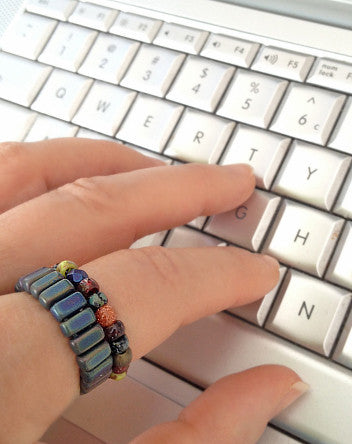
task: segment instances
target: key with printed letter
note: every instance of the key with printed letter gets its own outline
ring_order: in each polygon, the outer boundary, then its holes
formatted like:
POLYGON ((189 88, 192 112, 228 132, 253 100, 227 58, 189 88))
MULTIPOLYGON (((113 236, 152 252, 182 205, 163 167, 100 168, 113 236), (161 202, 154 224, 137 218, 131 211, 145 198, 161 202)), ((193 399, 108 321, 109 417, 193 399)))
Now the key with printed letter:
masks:
POLYGON ((268 329, 297 343, 325 355, 329 356, 338 333, 343 321, 351 300, 351 293, 347 291, 321 281, 294 270, 289 270, 265 326, 268 329))
POLYGON ((221 116, 229 118, 264 128, 268 126, 288 83, 287 81, 252 72, 246 71, 242 69, 238 69, 226 94, 219 107, 217 114, 221 116))
POLYGON ((116 19, 114 23, 111 27, 109 31, 110 33, 142 41, 148 43, 152 43, 153 39, 161 24, 161 21, 133 14, 122 12, 120 12, 116 19))
POLYGON ((197 108, 207 111, 214 111, 216 106, 222 95, 235 69, 224 64, 193 56, 189 56, 186 60, 181 70, 167 95, 168 99, 197 108))
POLYGON ((208 34, 207 32, 194 29, 170 23, 163 23, 158 33, 153 42, 153 44, 162 46, 184 52, 192 54, 197 54, 201 48, 208 34))
POLYGON ((164 153, 169 156, 188 161, 207 163, 216 163, 234 127, 235 123, 195 110, 187 109, 183 115, 164 153))
POLYGON ((103 31, 107 31, 117 15, 117 11, 96 5, 90 4, 85 4, 79 3, 69 18, 69 22, 92 28, 103 31))
POLYGON ((162 151, 183 110, 182 106, 164 101, 153 97, 140 94, 136 99, 116 136, 117 139, 158 152, 162 151))
POLYGON ((348 156, 301 142, 296 141, 291 147, 288 153, 272 188, 273 191, 311 204, 326 210, 330 210, 339 189, 350 165, 351 160, 348 156))
POLYGON ((343 219, 334 216, 326 213, 285 199, 276 218, 263 250, 267 254, 272 255, 282 262, 321 277, 325 270, 328 261, 335 246, 343 225, 343 219))
POLYGON ((280 202, 280 197, 274 195, 270 193, 259 190, 255 190, 251 197, 239 207, 234 210, 216 215, 211 217, 207 223, 204 230, 209 233, 222 238, 242 247, 247 248, 253 251, 258 251, 259 248, 268 228, 271 224, 272 220, 280 202))
POLYGON ((271 126, 271 130, 311 142, 321 144, 325 144, 341 109, 345 99, 344 95, 314 87, 292 83, 289 88, 271 126))
POLYGON ((236 127, 233 138, 228 145, 220 163, 224 165, 235 163, 247 163, 253 167, 256 178, 257 185, 262 188, 269 189, 288 147, 290 140, 289 138, 264 131, 264 130, 251 127, 241 124, 236 127))

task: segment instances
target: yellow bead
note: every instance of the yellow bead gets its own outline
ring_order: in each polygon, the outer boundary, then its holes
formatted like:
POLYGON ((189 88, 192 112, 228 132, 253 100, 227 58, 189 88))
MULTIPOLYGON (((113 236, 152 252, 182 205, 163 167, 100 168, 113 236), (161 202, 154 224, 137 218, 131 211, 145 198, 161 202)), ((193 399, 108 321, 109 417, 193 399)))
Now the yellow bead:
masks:
POLYGON ((120 374, 112 373, 111 372, 110 378, 117 381, 122 380, 127 374, 127 372, 125 372, 120 374))
POLYGON ((78 267, 75 263, 71 261, 66 260, 61 262, 56 266, 56 271, 63 275, 65 277, 66 277, 66 273, 73 269, 77 269, 78 267))

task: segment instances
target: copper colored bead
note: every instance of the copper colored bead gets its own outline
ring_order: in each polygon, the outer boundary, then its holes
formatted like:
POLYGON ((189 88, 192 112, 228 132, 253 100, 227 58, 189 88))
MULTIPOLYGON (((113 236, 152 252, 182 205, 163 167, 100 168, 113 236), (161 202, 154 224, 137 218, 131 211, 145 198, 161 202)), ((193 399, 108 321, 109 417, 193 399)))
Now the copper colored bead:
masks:
POLYGON ((112 372, 116 374, 120 374, 126 372, 127 372, 127 371, 129 367, 130 366, 127 366, 123 367, 112 367, 112 372))
POLYGON ((99 292, 99 286, 97 282, 94 279, 90 278, 86 278, 82 280, 76 285, 76 289, 82 293, 86 298, 95 293, 99 292))
POLYGON ((113 324, 117 321, 117 316, 112 306, 108 304, 106 304, 98 309, 95 313, 96 319, 99 324, 103 327, 108 327, 113 324))

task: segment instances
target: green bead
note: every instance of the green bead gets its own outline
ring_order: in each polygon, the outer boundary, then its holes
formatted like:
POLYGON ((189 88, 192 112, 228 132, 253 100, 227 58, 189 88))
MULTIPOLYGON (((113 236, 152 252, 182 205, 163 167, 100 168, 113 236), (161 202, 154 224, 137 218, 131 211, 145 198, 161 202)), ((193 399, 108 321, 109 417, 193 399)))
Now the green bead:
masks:
POLYGON ((113 367, 124 367, 128 366, 131 363, 132 359, 132 353, 131 348, 128 348, 124 353, 120 354, 113 354, 113 367))
POLYGON ((88 300, 88 304, 91 305, 89 306, 95 310, 96 310, 106 304, 107 304, 108 300, 106 296, 103 292, 99 292, 91 295, 88 300))
POLYGON ((71 261, 66 260, 61 262, 56 266, 56 271, 63 275, 65 277, 66 277, 66 273, 74 269, 77 269, 78 267, 75 263, 71 261))

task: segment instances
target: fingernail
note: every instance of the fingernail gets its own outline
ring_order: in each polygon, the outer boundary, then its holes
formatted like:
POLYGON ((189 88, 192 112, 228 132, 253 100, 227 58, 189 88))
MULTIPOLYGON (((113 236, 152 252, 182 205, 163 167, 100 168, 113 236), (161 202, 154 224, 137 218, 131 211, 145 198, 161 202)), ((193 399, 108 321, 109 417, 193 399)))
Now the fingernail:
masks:
POLYGON ((298 381, 291 386, 290 390, 280 402, 278 406, 276 407, 275 411, 274 416, 276 416, 290 405, 295 401, 303 394, 309 390, 310 386, 302 381, 298 381))
POLYGON ((251 165, 247 164, 230 164, 228 165, 223 165, 222 167, 233 171, 235 174, 235 172, 238 174, 245 174, 250 176, 254 175, 254 169, 251 165))

